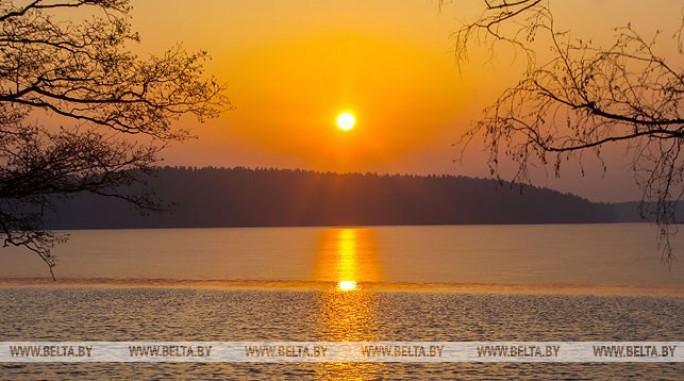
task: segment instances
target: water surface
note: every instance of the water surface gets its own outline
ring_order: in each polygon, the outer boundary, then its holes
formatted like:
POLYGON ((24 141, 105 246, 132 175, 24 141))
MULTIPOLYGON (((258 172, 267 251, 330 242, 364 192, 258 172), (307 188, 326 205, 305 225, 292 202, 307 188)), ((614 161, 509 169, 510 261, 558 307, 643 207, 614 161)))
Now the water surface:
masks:
MULTIPOLYGON (((648 224, 581 224, 573 225, 432 226, 343 228, 182 229, 74 231, 68 243, 57 247, 54 251, 60 261, 54 271, 59 279, 133 279, 291 281, 343 281, 398 283, 497 284, 547 285, 551 284, 652 286, 684 285, 684 264, 677 260, 670 270, 660 262, 655 226, 648 224)), ((24 278, 47 277, 47 271, 38 258, 28 253, 13 250, 0 254, 0 278, 24 278)), ((684 248, 684 235, 673 237, 675 253, 684 248)))
MULTIPOLYGON (((35 256, 15 250, 0 253, 0 340, 7 341, 318 341, 684 341, 684 267, 676 261, 670 270, 659 262, 655 227, 644 224, 607 225, 459 226, 340 228, 197 229, 74 231, 70 241, 54 250, 60 261, 55 271, 59 281, 50 283, 46 269, 35 256)), ((635 379, 684 380, 684 364, 597 364, 451 364, 379 363, 263 364, 55 364, 0 364, 0 379, 19 380, 101 379, 106 380, 328 379, 332 380, 421 379, 559 379, 635 379)), ((675 250, 684 246, 680 235, 673 240, 675 250)))
MULTIPOLYGON (((327 291, 186 289, 178 288, 110 288, 88 287, 48 289, 44 288, 0 288, 0 330, 3 340, 184 341, 361 341, 365 340, 412 341, 684 341, 684 298, 557 295, 519 295, 394 292, 342 292, 333 287, 327 291)), ((389 379, 412 380, 419 379, 504 380, 517 379, 592 380, 599 379, 684 380, 684 364, 625 363, 621 364, 462 364, 371 363, 271 364, 141 364, 14 364, 0 367, 0 379, 23 380, 45 379, 158 380, 240 379, 289 380, 295 379, 366 380, 389 379)))

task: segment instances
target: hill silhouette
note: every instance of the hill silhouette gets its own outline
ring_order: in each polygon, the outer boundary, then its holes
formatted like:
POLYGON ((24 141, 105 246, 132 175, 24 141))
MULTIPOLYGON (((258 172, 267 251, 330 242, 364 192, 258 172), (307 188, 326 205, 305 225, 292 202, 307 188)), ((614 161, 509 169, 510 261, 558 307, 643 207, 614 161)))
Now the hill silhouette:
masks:
POLYGON ((527 185, 501 184, 493 180, 441 175, 432 176, 323 173, 299 170, 231 168, 203 168, 165 167, 156 170, 148 185, 163 202, 175 204, 172 211, 143 216, 120 200, 85 194, 77 196, 62 203, 46 218, 51 229, 224 227, 380 225, 573 223, 610 222, 615 220, 613 209, 608 204, 595 204, 577 196, 527 185))

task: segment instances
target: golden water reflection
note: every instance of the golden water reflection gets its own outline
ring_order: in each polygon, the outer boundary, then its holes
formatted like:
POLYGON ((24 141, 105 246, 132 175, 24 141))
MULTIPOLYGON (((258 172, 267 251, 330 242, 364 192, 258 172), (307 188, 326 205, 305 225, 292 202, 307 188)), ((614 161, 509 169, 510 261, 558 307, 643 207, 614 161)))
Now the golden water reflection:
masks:
POLYGON ((314 277, 315 281, 336 283, 339 290, 348 291, 355 290, 365 283, 382 281, 381 267, 379 263, 377 246, 371 229, 365 228, 333 228, 323 230, 317 253, 316 267, 314 277))
POLYGON ((337 289, 341 291, 351 291, 356 289, 358 285, 356 281, 350 280, 342 280, 344 281, 339 281, 337 284, 337 289))
MULTIPOLYGON (((319 309, 317 313, 319 340, 336 342, 343 341, 372 341, 377 340, 376 312, 378 308, 378 300, 375 294, 368 289, 364 288, 364 284, 382 281, 382 272, 378 257, 378 252, 372 230, 364 228, 345 228, 341 229, 327 229, 323 231, 318 250, 314 277, 316 281, 329 283, 330 287, 321 293, 319 299, 319 309)), ((355 380, 376 379, 383 376, 385 365, 377 363, 322 363, 318 368, 318 379, 334 379, 355 380)))

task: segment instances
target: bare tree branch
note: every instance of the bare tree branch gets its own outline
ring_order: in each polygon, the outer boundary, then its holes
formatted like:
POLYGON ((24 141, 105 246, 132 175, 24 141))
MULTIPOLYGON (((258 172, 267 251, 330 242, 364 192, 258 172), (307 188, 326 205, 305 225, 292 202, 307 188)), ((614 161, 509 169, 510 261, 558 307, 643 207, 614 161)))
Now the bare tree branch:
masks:
POLYGON ((469 46, 472 42, 503 41, 525 51, 528 61, 527 71, 517 85, 504 91, 493 105, 485 111, 485 115, 464 138, 471 142, 474 136, 482 136, 490 154, 489 164, 492 174, 500 176, 499 163, 503 157, 518 164, 513 180, 528 182, 531 162, 553 163, 554 173, 559 176, 562 163, 573 157, 581 158, 584 151, 593 151, 601 160, 601 148, 608 144, 623 141, 631 143, 627 148, 633 154, 632 165, 637 183, 643 191, 642 211, 652 214, 660 228, 663 261, 669 265, 674 257, 668 237, 674 233, 674 210, 684 191, 684 163, 680 156, 684 135, 684 116, 681 109, 684 92, 684 68, 681 64, 684 52, 681 41, 682 27, 673 34, 674 43, 679 47, 678 56, 667 59, 659 54, 655 48, 660 32, 649 39, 643 37, 630 25, 614 29, 614 40, 610 46, 600 46, 588 41, 572 38, 567 31, 557 31, 548 0, 484 1, 484 12, 478 19, 461 27, 456 34, 458 59, 466 59, 469 46), (552 54, 550 60, 539 62, 532 43, 540 32, 547 41, 552 54), (652 202, 656 203, 655 211, 645 208, 652 202))
POLYGON ((125 46, 139 41, 139 36, 131 30, 129 16, 130 0, 16 0, 0 2, 0 235, 5 246, 21 246, 37 254, 52 269, 57 262, 49 249, 67 237, 44 230, 42 216, 58 199, 82 192, 123 199, 141 210, 159 210, 161 206, 150 193, 136 194, 122 193, 126 187, 140 181, 158 161, 157 155, 169 142, 186 140, 190 133, 172 126, 183 115, 194 115, 201 121, 218 116, 230 104, 223 96, 223 87, 203 72, 206 52, 188 53, 179 45, 161 55, 143 59, 131 53, 125 46), (56 20, 54 10, 71 8, 89 8, 91 16, 73 20, 56 20), (42 125, 49 118, 63 127, 42 125), (32 122, 39 113, 43 122, 32 122), (145 140, 134 140, 132 136, 144 136, 145 140))

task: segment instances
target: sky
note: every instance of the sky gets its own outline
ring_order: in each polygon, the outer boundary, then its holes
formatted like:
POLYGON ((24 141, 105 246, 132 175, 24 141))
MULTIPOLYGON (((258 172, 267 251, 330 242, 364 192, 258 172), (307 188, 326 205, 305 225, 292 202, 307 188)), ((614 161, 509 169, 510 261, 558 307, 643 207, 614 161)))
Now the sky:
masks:
MULTIPOLYGON (((452 34, 463 22, 474 19, 482 10, 482 0, 447 1, 441 6, 438 0, 269 0, 229 1, 133 0, 132 23, 143 39, 136 50, 151 55, 180 43, 190 51, 207 50, 212 57, 206 69, 227 85, 226 94, 234 107, 218 119, 199 125, 192 119, 181 120, 198 138, 169 148, 163 164, 200 166, 300 168, 325 171, 463 175, 488 177, 487 154, 477 139, 462 153, 461 137, 504 89, 516 83, 524 68, 524 61, 503 47, 493 53, 483 46, 473 46, 469 62, 456 62, 452 34), (356 126, 350 131, 338 130, 335 121, 341 112, 351 112, 356 118, 356 126)), ((599 40, 609 38, 612 28, 630 23, 648 35, 658 28, 673 32, 681 20, 681 1, 574 0, 550 2, 558 24, 578 35, 599 40)), ((559 179, 547 175, 542 168, 534 171, 533 183, 600 201, 620 201, 640 198, 625 157, 619 147, 605 151, 609 171, 604 174, 598 161, 586 158, 584 177, 576 165, 570 164, 559 179)))

